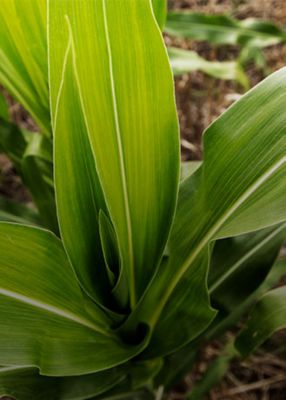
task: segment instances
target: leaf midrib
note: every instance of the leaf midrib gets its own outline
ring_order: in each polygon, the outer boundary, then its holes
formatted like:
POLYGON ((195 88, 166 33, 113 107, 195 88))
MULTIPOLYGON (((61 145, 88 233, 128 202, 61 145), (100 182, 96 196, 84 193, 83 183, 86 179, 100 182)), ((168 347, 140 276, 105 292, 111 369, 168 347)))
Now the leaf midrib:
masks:
POLYGON ((121 180, 123 191, 125 214, 127 225, 127 233, 128 237, 127 239, 128 245, 129 269, 130 301, 132 310, 136 304, 135 275, 134 270, 134 256, 132 238, 132 233, 131 216, 128 193, 127 187, 126 170, 124 160, 123 152, 122 137, 119 120, 119 116, 115 86, 115 82, 113 68, 113 59, 110 40, 109 34, 107 14, 106 5, 106 0, 102 0, 103 17, 105 37, 106 41, 109 65, 110 84, 111 88, 112 98, 112 102, 116 135, 117 145, 119 156, 120 170, 121 180))
POLYGON ((228 278, 246 261, 259 250, 267 243, 282 231, 286 226, 286 224, 282 224, 284 225, 280 225, 277 229, 273 231, 265 238, 250 250, 242 257, 236 262, 219 278, 210 286, 209 290, 209 294, 211 294, 228 278))
POLYGON ((286 162, 286 156, 283 156, 271 167, 265 172, 253 183, 247 189, 236 201, 228 210, 226 210, 213 226, 208 231, 203 238, 189 255, 189 256, 184 262, 181 267, 175 275, 173 279, 170 283, 151 319, 151 323, 155 324, 169 297, 176 287, 179 282, 190 266, 196 259, 206 245, 213 239, 215 235, 232 214, 270 177, 286 162))
POLYGON ((80 317, 72 312, 63 309, 33 298, 14 291, 9 290, 2 287, 0 287, 0 294, 7 297, 20 302, 48 312, 64 318, 71 321, 91 329, 96 332, 104 335, 109 337, 109 334, 99 326, 84 318, 80 317))

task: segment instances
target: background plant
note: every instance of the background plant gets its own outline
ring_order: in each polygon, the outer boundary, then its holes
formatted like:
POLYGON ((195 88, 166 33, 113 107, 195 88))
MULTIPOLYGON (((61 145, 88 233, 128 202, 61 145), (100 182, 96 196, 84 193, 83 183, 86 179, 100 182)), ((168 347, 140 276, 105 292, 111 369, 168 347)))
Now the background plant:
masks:
MULTIPOLYGON (((262 50, 270 46, 286 41, 286 35, 285 31, 269 21, 253 18, 249 18, 242 20, 238 20, 226 15, 209 15, 197 12, 183 11, 169 11, 164 29, 166 33, 176 37, 206 41, 216 46, 229 45, 237 45, 240 49, 236 67, 237 71, 240 71, 237 77, 239 82, 243 84, 240 77, 246 64, 253 61, 267 73, 267 67, 262 50)), ((188 58, 187 52, 185 53, 186 61, 188 58)))

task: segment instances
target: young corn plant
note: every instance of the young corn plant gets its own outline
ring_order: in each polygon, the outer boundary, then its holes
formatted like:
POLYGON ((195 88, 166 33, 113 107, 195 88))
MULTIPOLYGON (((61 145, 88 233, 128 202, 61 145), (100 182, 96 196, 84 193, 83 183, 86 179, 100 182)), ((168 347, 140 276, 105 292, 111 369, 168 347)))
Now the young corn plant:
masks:
MULTIPOLYGON (((217 46, 224 45, 235 45, 239 47, 240 51, 236 65, 239 82, 243 73, 243 67, 251 61, 263 69, 265 73, 269 73, 262 50, 266 48, 286 41, 286 31, 271 22, 254 18, 248 18, 241 21, 226 15, 210 15, 196 12, 176 10, 169 12, 166 18, 164 31, 174 37, 186 38, 207 41, 217 46)), ((185 65, 187 61, 192 55, 191 51, 189 56, 185 52, 185 65)))
MULTIPOLYGON (((42 16, 46 12, 48 67, 40 70, 49 84, 49 89, 55 196, 59 232, 18 223, 0 222, 0 317, 0 393, 19 399, 156 399, 189 367, 200 346, 236 323, 255 300, 269 289, 284 271, 284 260, 274 263, 285 239, 286 203, 286 69, 278 71, 244 96, 208 128, 204 135, 204 162, 180 181, 179 137, 172 75, 167 54, 151 1, 117 0, 50 1, 38 3, 42 16)), ((247 328, 237 337, 234 353, 244 355, 260 344, 275 330, 286 324, 285 312, 277 312, 275 320, 269 322, 269 312, 286 308, 285 291, 283 287, 268 293, 257 304, 247 328)), ((27 35, 36 36, 36 23, 27 26, 27 35)), ((4 0, 4 4, 31 5, 35 2, 16 2, 4 0)), ((39 18, 37 12, 29 18, 39 18)))

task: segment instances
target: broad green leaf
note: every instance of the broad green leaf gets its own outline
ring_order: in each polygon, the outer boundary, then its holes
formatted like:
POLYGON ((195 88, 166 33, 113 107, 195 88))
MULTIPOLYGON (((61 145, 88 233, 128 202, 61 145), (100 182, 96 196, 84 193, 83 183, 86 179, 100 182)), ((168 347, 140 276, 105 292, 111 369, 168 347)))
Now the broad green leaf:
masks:
POLYGON ((17 400, 87 400, 100 395, 105 392, 110 391, 112 387, 116 386, 125 376, 120 369, 112 369, 105 372, 101 372, 87 375, 59 378, 43 376, 35 369, 30 367, 22 367, 12 366, 10 367, 4 367, 0 368, 0 396, 12 396, 17 400))
POLYGON ((237 20, 225 15, 210 15, 198 13, 175 11, 168 14, 165 31, 171 35, 199 40, 205 40, 212 43, 219 44, 239 44, 243 46, 264 47, 286 41, 286 32, 270 22, 250 18, 242 21, 237 20))
POLYGON ((242 302, 258 288, 267 276, 277 256, 282 245, 286 238, 286 224, 284 224, 264 229, 261 231, 238 236, 233 238, 219 240, 215 244, 211 259, 209 275, 208 280, 209 290, 212 300, 217 307, 221 308, 225 311, 229 312, 240 306, 242 302))
POLYGON ((275 332, 286 327, 286 287, 284 286, 273 290, 269 292, 260 299, 251 313, 250 318, 245 327, 237 338, 235 343, 236 347, 244 357, 254 350, 264 342, 275 332))
POLYGON ((152 0, 152 4, 154 13, 158 24, 160 28, 161 29, 165 28, 164 27, 167 15, 167 0, 152 0))
POLYGON ((60 240, 47 231, 20 225, 4 223, 0 223, 0 272, 1 276, 0 301, 1 332, 0 339, 0 365, 34 366, 40 369, 41 374, 52 376, 80 375, 107 369, 128 360, 144 347, 144 342, 138 345, 129 346, 120 341, 117 337, 109 328, 110 320, 93 304, 92 314, 84 298, 71 267, 66 257, 60 240))
POLYGON ((201 167, 189 178, 182 181, 177 211, 169 243, 169 261, 158 273, 153 280, 136 312, 132 315, 126 326, 130 328, 140 321, 155 327, 149 351, 152 355, 170 352, 187 342, 209 324, 213 316, 208 307, 208 296, 205 283, 209 245, 212 241, 253 231, 282 222, 286 219, 285 195, 286 191, 286 118, 285 110, 286 102, 286 69, 282 69, 272 75, 245 95, 210 126, 204 135, 205 160, 201 167), (197 313, 201 318, 200 330, 197 325, 197 313), (175 317, 177 322, 175 328, 173 322, 175 317))
POLYGON ((153 395, 151 391, 152 385, 152 380, 157 373, 160 368, 161 368, 162 362, 160 359, 156 359, 145 362, 139 362, 133 361, 119 368, 125 373, 125 379, 109 391, 108 392, 94 398, 91 400, 117 400, 121 399, 123 400, 127 399, 134 400, 152 400, 154 399, 153 395))
POLYGON ((238 324, 241 320, 241 319, 249 310, 258 299, 274 287, 286 274, 286 265, 285 260, 278 259, 275 263, 271 268, 266 278, 258 288, 252 293, 247 297, 228 314, 223 315, 219 313, 217 318, 213 322, 207 331, 204 336, 208 340, 212 340, 218 337, 223 334, 228 330, 238 324))
MULTIPOLYGON (((57 116, 54 126, 55 170, 55 182, 58 216, 62 240, 80 282, 89 295, 95 300, 110 307, 112 306, 110 293, 112 289, 109 283, 101 247, 98 218, 100 209, 107 212, 98 176, 95 167, 95 162, 89 142, 87 134, 86 124, 80 101, 80 94, 77 86, 70 44, 69 46, 62 72, 62 83, 57 104, 57 116), (73 109, 72 113, 66 112, 73 109)), ((55 76, 51 67, 51 81, 55 76)))
POLYGON ((32 208, 22 203, 19 203, 12 200, 6 198, 0 195, 0 220, 25 224, 42 225, 40 217, 36 211, 32 208))
POLYGON ((100 372, 93 374, 79 376, 63 377, 49 377, 40 375, 36 368, 11 366, 12 367, 0 367, 0 396, 12 396, 17 400, 81 400, 111 398, 116 399, 120 398, 124 399, 140 395, 142 400, 153 399, 144 391, 138 390, 156 374, 161 364, 156 360, 145 363, 134 363, 100 372))
POLYGON ((222 337, 228 330, 233 328, 249 310, 255 301, 268 291, 273 288, 276 283, 286 274, 286 265, 285 260, 278 260, 272 267, 266 278, 259 287, 229 314, 225 316, 218 314, 221 318, 216 318, 206 332, 203 332, 201 336, 194 341, 189 343, 185 346, 174 353, 164 358, 164 365, 155 381, 157 385, 164 385, 167 391, 172 388, 176 383, 180 382, 183 378, 193 367, 199 355, 199 351, 205 343, 222 337))
POLYGON ((0 11, 0 81, 4 86, 27 110, 47 135, 50 135, 50 126, 48 88, 47 52, 46 29, 46 0, 35 1, 31 0, 2 0, 0 11))
POLYGON ((240 83, 244 88, 248 89, 249 87, 248 77, 247 76, 240 65, 237 61, 209 61, 199 56, 196 52, 192 51, 175 48, 172 47, 168 49, 171 65, 174 75, 179 75, 185 73, 197 71, 201 71, 213 77, 224 80, 234 80, 240 83))
MULTIPOLYGON (((50 0, 49 4, 50 82, 52 111, 55 135, 59 138, 65 129, 70 132, 66 140, 73 140, 74 133, 68 129, 72 128, 70 121, 76 118, 88 135, 98 174, 104 194, 109 215, 117 235, 124 272, 127 276, 132 309, 155 271, 164 249, 173 217, 176 202, 179 166, 178 126, 175 108, 172 77, 161 35, 156 25, 150 2, 135 2, 131 0, 117 1, 115 8, 112 1, 101 0, 82 3, 50 0), (75 85, 79 95, 76 99, 67 99, 65 93, 72 90, 75 85), (69 80, 66 88, 62 90, 68 70, 77 78, 73 83, 69 80), (74 108, 73 101, 80 102, 80 109, 74 108), (63 109, 61 105, 65 102, 72 105, 63 109)), ((56 140, 56 153, 60 154, 62 146, 56 140)), ((96 203, 94 209, 100 206, 96 203)))

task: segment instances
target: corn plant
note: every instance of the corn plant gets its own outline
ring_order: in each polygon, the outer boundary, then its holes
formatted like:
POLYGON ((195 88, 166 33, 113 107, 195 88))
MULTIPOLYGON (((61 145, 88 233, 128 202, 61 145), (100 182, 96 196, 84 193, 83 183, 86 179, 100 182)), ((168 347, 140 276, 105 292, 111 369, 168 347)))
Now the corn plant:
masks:
MULTIPOLYGON (((48 0, 47 5, 47 28, 48 58, 46 76, 49 86, 55 196, 59 234, 39 227, 0 221, 0 317, 0 393, 19 399, 155 399, 174 381, 169 365, 175 368, 183 353, 190 358, 203 342, 219 334, 236 321, 255 299, 271 286, 268 280, 280 248, 285 240, 286 146, 285 82, 286 69, 278 71, 244 96, 208 128, 204 135, 204 162, 180 182, 179 132, 174 97, 173 78, 166 49, 150 1, 119 0, 48 0), (235 284, 246 280, 244 286, 235 284)), ((247 349, 244 344, 255 323, 251 322, 238 339, 235 350, 246 354, 286 321, 282 312, 271 326, 247 349)), ((285 304, 283 293, 268 293, 262 301, 266 311, 275 296, 274 304, 285 304)), ((26 35, 35 36, 37 24, 31 24, 26 35)), ((12 3, 24 7, 36 3, 26 0, 12 3)), ((38 2, 45 10, 46 4, 38 2)))
MULTIPOLYGON (((0 36, 0 81, 16 100, 24 106, 37 123, 40 135, 34 135, 26 130, 20 129, 10 122, 7 114, 5 118, 0 115, 0 150, 9 157, 31 194, 40 216, 32 215, 30 210, 23 210, 23 206, 2 199, 2 219, 19 220, 18 209, 22 214, 21 218, 23 222, 23 215, 33 217, 24 222, 34 223, 35 219, 42 225, 58 233, 58 228, 54 198, 52 154, 52 138, 49 111, 48 75, 46 21, 46 0, 41 0, 36 3, 30 0, 20 2, 8 0, 2 0, 0 14, 1 29, 0 36), (31 30, 26 29, 26 25, 33 26, 31 30)), ((246 89, 248 88, 248 80, 240 65, 236 61, 224 62, 211 62, 199 57, 196 53, 170 48, 168 52, 173 70, 175 75, 198 70, 216 78, 237 81, 246 89)), ((167 14, 167 4, 165 0, 154 0, 152 4, 155 15, 160 28, 164 27, 167 14)), ((3 108, 2 102, 0 99, 0 107, 3 108)))
POLYGON ((2 213, 0 214, 0 218, 10 220, 17 222, 20 216, 22 222, 35 224, 36 223, 45 226, 57 233, 58 229, 54 197, 53 172, 52 141, 44 135, 31 132, 26 129, 22 129, 17 126, 10 120, 6 103, 3 96, 0 95, 0 151, 5 154, 12 162, 17 172, 22 178, 23 181, 30 191, 39 212, 27 208, 24 211, 24 206, 15 202, 11 202, 1 198, 2 213))
POLYGON ((217 46, 222 45, 237 45, 240 50, 237 65, 241 68, 250 61, 253 61, 267 73, 267 67, 262 50, 267 47, 275 45, 279 43, 285 43, 286 39, 286 31, 271 22, 253 18, 248 18, 241 21, 226 15, 210 15, 196 12, 175 10, 177 11, 169 11, 164 28, 165 32, 172 36, 177 37, 199 40, 205 40, 217 46))

